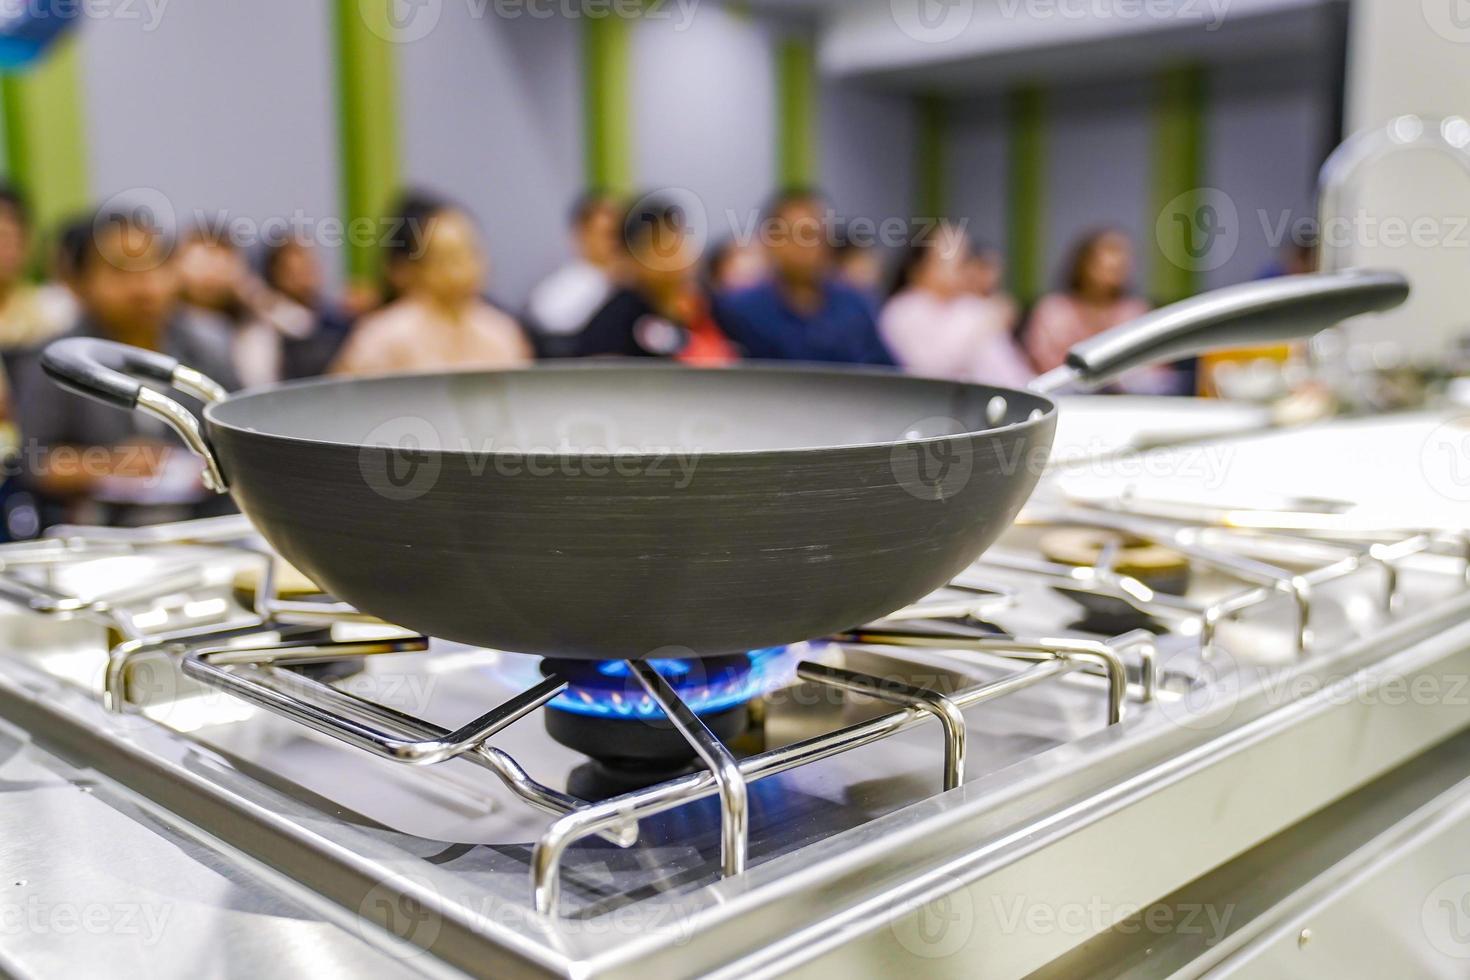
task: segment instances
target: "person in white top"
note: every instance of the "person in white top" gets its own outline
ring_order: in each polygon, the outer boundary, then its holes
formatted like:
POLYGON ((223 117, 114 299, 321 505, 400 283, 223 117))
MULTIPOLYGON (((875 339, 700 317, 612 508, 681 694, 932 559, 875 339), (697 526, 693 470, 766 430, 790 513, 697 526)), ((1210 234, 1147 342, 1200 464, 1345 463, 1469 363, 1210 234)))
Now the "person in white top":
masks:
POLYGON ((615 267, 620 257, 620 235, 624 212, 616 198, 604 192, 589 191, 577 199, 571 213, 571 230, 574 259, 545 278, 530 293, 524 317, 543 352, 553 356, 570 354, 575 347, 575 339, 611 297, 615 289, 615 267))
POLYGON ((891 297, 881 312, 880 334, 899 365, 909 373, 942 379, 1021 387, 1034 376, 1029 363, 1017 347, 1011 333, 1013 314, 1009 305, 998 299, 978 296, 970 289, 966 271, 973 249, 966 236, 951 225, 941 225, 915 240, 902 260, 891 297))
POLYGON ((398 273, 402 294, 396 301, 359 321, 332 365, 331 373, 343 375, 380 375, 421 372, 489 370, 526 366, 532 362, 532 350, 517 322, 482 299, 488 263, 472 221, 462 211, 439 205, 421 226, 408 229, 398 273))

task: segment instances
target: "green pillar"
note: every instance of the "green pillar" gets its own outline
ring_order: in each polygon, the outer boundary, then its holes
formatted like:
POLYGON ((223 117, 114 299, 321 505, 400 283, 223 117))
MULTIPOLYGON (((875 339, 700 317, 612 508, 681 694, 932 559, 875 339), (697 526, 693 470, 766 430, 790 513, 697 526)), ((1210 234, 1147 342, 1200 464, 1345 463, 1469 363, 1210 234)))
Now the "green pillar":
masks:
MULTIPOLYGON (((339 159, 343 215, 350 229, 383 218, 399 189, 400 169, 394 41, 390 12, 391 0, 336 0, 334 7, 338 77, 339 159)), ((348 235, 346 254, 349 278, 356 282, 375 281, 380 270, 381 254, 378 236, 359 233, 348 235)))
POLYGON ((583 88, 585 179, 587 186, 626 194, 633 190, 631 87, 631 34, 634 24, 631 19, 611 13, 606 16, 583 18, 583 88))
POLYGON ((817 88, 815 54, 810 38, 792 37, 781 40, 776 48, 777 136, 777 180, 781 187, 811 186, 818 183, 816 92, 817 88))
POLYGON ((1189 261, 1205 180, 1205 71, 1199 66, 1184 66, 1166 71, 1157 79, 1151 165, 1152 201, 1145 228, 1153 233, 1152 266, 1149 294, 1160 304, 1185 298, 1199 291, 1198 265, 1189 261))
POLYGON ((4 117, 5 153, 8 179, 26 195, 33 210, 37 227, 47 232, 58 221, 89 207, 90 200, 81 90, 79 46, 74 35, 59 42, 40 63, 20 73, 7 74, 0 79, 0 110, 4 117))
POLYGON ((916 189, 915 198, 916 216, 923 218, 945 218, 947 205, 947 176, 944 157, 947 138, 947 104, 938 96, 928 96, 919 99, 915 168, 916 189))
POLYGON ((1044 124, 1044 95, 1039 89, 1028 87, 1011 92, 1007 99, 1008 157, 1008 260, 1012 291, 1021 303, 1031 303, 1044 291, 1045 259, 1045 222, 1044 195, 1047 176, 1044 124))

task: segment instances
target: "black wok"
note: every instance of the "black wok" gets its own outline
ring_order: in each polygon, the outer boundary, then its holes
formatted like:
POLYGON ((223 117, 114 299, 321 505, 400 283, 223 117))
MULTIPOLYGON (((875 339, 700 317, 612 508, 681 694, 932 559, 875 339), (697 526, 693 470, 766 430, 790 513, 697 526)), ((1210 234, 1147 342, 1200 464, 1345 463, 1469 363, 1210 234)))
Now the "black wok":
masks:
MULTIPOLYGON (((1011 523, 1043 471, 1055 424, 1055 408, 1044 394, 870 372, 763 366, 714 371, 626 364, 297 383, 228 396, 200 374, 160 354, 87 337, 56 340, 43 354, 46 372, 69 390, 166 419, 205 461, 213 487, 229 493, 273 547, 324 588, 360 609, 407 628, 457 641, 534 654, 593 659, 711 655, 800 641, 875 619, 940 587, 973 561, 1011 523), (208 402, 202 426, 182 405, 135 378, 176 387, 208 402)), ((1354 314, 1391 308, 1407 297, 1406 281, 1392 273, 1353 272, 1285 278, 1223 290, 1165 308, 1079 346, 1039 390, 1102 383, 1131 367, 1202 351, 1300 337, 1354 314)))

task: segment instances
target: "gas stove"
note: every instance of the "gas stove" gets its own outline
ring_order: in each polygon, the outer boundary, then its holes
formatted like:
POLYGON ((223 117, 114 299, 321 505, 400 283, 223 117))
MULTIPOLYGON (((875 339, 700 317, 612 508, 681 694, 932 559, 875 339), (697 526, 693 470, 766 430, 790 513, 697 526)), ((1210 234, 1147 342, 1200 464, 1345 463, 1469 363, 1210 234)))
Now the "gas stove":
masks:
MULTIPOLYGON (((1179 922, 1184 896, 1281 841, 1325 807, 1361 806, 1365 797, 1428 801, 1381 787, 1394 778, 1446 806, 1470 717, 1470 536, 1405 499, 1392 518, 1286 476, 1264 495, 1252 459, 1324 446, 1321 431, 1107 455, 1056 466, 1013 530, 952 584, 910 607, 841 635, 701 662, 665 650, 642 662, 553 661, 419 637, 310 590, 237 517, 135 530, 60 528, 43 541, 1 547, 0 784, 14 806, 0 847, 14 871, 0 927, 0 965, 19 976, 106 965, 111 973, 228 975, 270 968, 511 976, 742 975, 841 969, 997 976, 1053 971, 1123 972, 1135 965, 1258 956, 1298 891, 1285 887, 1275 904, 1228 893, 1205 939, 1179 922), (64 911, 100 923, 62 941, 64 911), (1159 908, 1176 914, 1167 930, 1146 925, 1159 908), (1198 467, 1211 452, 1230 465, 1198 467)), ((1349 444, 1427 445, 1444 420, 1423 416, 1347 429, 1349 444)), ((1330 957, 1340 947, 1321 939, 1292 946, 1292 955, 1330 957)), ((1277 855, 1273 881, 1319 880, 1277 855)))

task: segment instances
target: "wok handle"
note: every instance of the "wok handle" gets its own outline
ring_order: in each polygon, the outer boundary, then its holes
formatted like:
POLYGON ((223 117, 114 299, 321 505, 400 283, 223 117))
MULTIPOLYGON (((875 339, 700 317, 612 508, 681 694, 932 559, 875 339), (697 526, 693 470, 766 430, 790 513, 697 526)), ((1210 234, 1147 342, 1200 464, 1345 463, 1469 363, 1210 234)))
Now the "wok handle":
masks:
POLYGON ((1305 338, 1355 315, 1388 310, 1402 304, 1411 292, 1408 281, 1398 272, 1360 269, 1328 274, 1302 274, 1246 283, 1216 290, 1166 306, 1082 342, 1069 351, 1065 365, 1037 379, 1032 388, 1046 393, 1071 384, 1095 389, 1133 368, 1192 356, 1212 350, 1280 343, 1305 338))
POLYGON ((225 398, 227 392, 213 380, 167 355, 99 338, 69 337, 53 341, 43 350, 40 360, 44 372, 62 388, 124 410, 135 410, 159 419, 172 428, 205 464, 205 484, 217 493, 227 493, 228 485, 198 419, 179 402, 144 385, 139 379, 165 384, 192 395, 208 404, 225 398))

